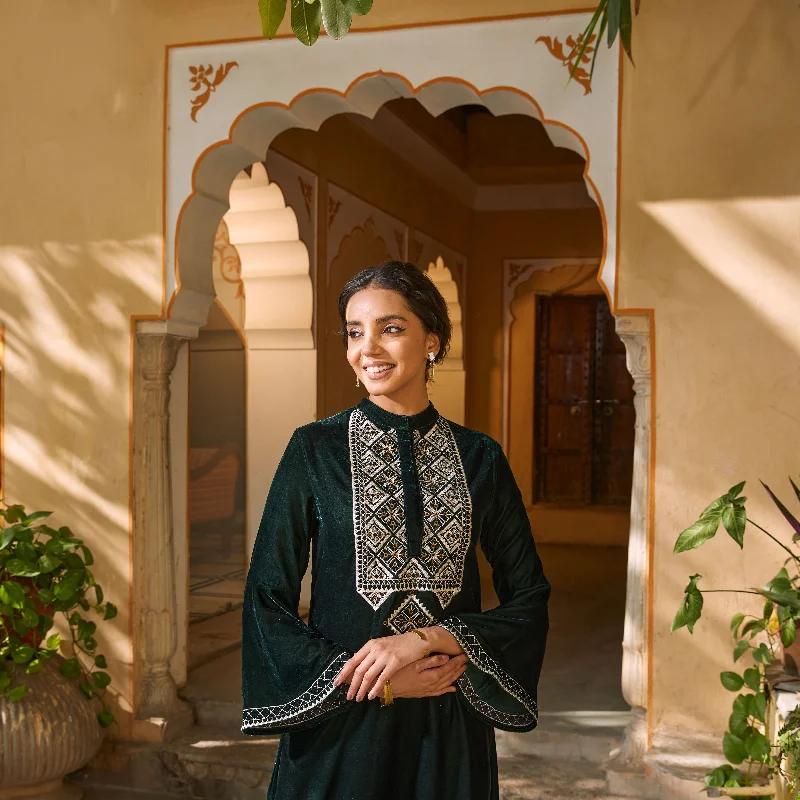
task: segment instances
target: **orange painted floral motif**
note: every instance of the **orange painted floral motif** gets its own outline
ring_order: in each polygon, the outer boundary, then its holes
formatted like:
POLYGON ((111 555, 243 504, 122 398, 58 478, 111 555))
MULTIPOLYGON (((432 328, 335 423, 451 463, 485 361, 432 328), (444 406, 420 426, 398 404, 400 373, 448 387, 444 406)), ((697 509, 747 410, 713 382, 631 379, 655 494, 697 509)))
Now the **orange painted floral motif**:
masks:
MULTIPOLYGON (((575 66, 579 52, 583 42, 583 34, 576 37, 568 36, 566 40, 567 51, 557 37, 542 36, 536 39, 536 43, 543 42, 550 53, 571 71, 575 66)), ((573 75, 574 80, 584 87, 584 95, 591 93, 590 73, 582 66, 578 66, 573 75)), ((598 37, 593 33, 580 61, 580 65, 590 63, 590 57, 596 48, 592 44, 598 37)))
POLYGON ((192 106, 191 115, 192 121, 197 122, 197 113, 209 101, 211 94, 227 77, 233 67, 239 67, 238 63, 234 61, 219 66, 215 71, 211 65, 205 66, 189 66, 191 91, 200 93, 190 101, 192 106))

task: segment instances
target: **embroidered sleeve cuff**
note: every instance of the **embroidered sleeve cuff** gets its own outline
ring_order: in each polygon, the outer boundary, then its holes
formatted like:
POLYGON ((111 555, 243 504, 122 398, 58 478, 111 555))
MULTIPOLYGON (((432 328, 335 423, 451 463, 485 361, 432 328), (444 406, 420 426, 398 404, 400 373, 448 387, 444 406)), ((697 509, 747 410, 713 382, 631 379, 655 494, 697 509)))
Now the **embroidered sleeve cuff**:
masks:
POLYGON ((351 654, 343 651, 333 659, 315 681, 301 694, 285 703, 260 707, 244 707, 243 714, 242 733, 253 735, 260 734, 280 733, 308 723, 348 703, 347 696, 348 685, 333 686, 333 680, 348 660, 351 654))
POLYGON ((518 713, 496 707, 481 695, 469 677, 469 668, 457 681, 457 686, 472 709, 480 718, 496 727, 509 730, 532 729, 538 722, 538 711, 536 702, 520 684, 516 681, 494 660, 468 626, 455 615, 436 623, 452 634, 464 651, 470 663, 485 675, 493 679, 497 687, 514 701, 507 706, 521 706, 523 710, 518 713))

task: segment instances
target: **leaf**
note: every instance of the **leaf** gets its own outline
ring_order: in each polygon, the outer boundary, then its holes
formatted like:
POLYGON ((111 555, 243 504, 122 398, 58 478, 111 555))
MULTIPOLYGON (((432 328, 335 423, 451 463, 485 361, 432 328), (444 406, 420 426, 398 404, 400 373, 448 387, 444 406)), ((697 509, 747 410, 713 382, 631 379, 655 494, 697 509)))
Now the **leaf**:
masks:
POLYGON ((286 0, 259 0, 258 4, 259 12, 261 18, 263 35, 268 39, 273 39, 285 15, 286 9, 286 0))
POLYGON ((750 734, 745 741, 745 747, 748 758, 754 761, 763 762, 770 753, 770 744, 765 735, 757 731, 750 734))
POLYGON ((43 663, 38 659, 34 659, 27 665, 26 670, 26 674, 37 674, 41 672, 43 668, 43 663))
POLYGON ((22 700, 26 694, 27 686, 23 684, 17 686, 6 693, 6 696, 12 701, 17 702, 22 700))
POLYGON ((373 0, 342 0, 343 4, 354 14, 359 15, 366 15, 371 9, 373 4, 373 0))
POLYGON ((733 616, 730 623, 730 627, 731 633, 734 638, 737 638, 740 625, 741 625, 744 620, 745 616, 743 613, 738 613, 733 616))
POLYGON ((797 497, 798 501, 800 501, 800 487, 798 487, 790 477, 789 479, 797 497))
POLYGON ((756 692, 760 691, 761 685, 761 673, 758 667, 750 667, 745 670, 744 675, 744 682, 747 687, 756 692))
POLYGON ((102 605, 104 597, 103 591, 99 584, 94 584, 94 588, 96 596, 96 605, 102 605))
POLYGON ((25 602, 25 594, 20 584, 13 581, 5 581, 0 587, 0 601, 17 609, 21 609, 25 602))
POLYGON ((763 692, 759 692, 751 697, 753 698, 751 709, 750 708, 751 715, 764 724, 766 720, 766 697, 763 692))
POLYGON ((87 567, 94 565, 94 559, 93 555, 89 549, 86 545, 81 544, 79 547, 83 555, 84 562, 87 567))
MULTIPOLYGON (((592 36, 599 21, 607 16, 607 10, 608 0, 600 0, 598 6, 584 31, 579 37, 576 44, 567 56, 567 60, 572 63, 569 80, 572 80, 576 74, 583 59, 590 42, 592 36)), ((598 48, 595 48, 592 60, 592 70, 597 56, 598 48)))
POLYGON ((348 8, 339 0, 321 0, 322 14, 323 23, 326 31, 330 37, 337 40, 343 38, 348 32, 350 28, 352 20, 352 14, 348 8))
POLYGON ((702 517, 679 535, 673 550, 675 554, 697 548, 716 534, 720 519, 715 516, 709 517, 702 517))
POLYGON ((41 572, 36 565, 22 560, 18 558, 11 558, 6 562, 5 569, 10 575, 18 577, 34 577, 40 575, 41 572))
POLYGON ((54 555, 46 553, 38 559, 38 565, 43 573, 48 573, 53 571, 62 565, 62 560, 54 555))
POLYGON ((728 500, 733 501, 739 495, 746 485, 746 480, 732 487, 731 487, 725 496, 728 500))
POLYGON ((800 599, 796 590, 791 594, 774 592, 769 590, 752 587, 752 590, 765 597, 778 605, 800 610, 800 599))
POLYGON ((23 520, 24 524, 29 526, 31 523, 51 516, 53 512, 47 511, 36 511, 29 515, 23 520))
POLYGON ((728 533, 742 549, 747 517, 744 506, 730 506, 723 511, 722 518, 723 525, 728 533))
POLYGON ((736 645, 733 652, 733 659, 735 663, 738 659, 752 646, 746 640, 742 639, 736 645))
POLYGON ((720 677, 723 687, 729 691, 737 692, 744 686, 744 679, 739 674, 729 671, 720 673, 720 677))
POLYGON ((727 760, 733 764, 739 764, 746 758, 747 754, 745 743, 741 738, 729 732, 725 732, 723 739, 723 751, 727 760))
POLYGON ((746 736, 749 726, 748 721, 750 716, 747 704, 744 695, 740 695, 734 700, 732 713, 729 718, 729 728, 732 733, 742 738, 746 736))
POLYGON ((23 526, 15 524, 4 528, 0 530, 0 551, 6 549, 11 543, 22 527, 23 526))
POLYGON ((697 588, 696 584, 702 576, 698 574, 690 577, 690 582, 686 587, 683 602, 674 619, 671 628, 671 633, 685 625, 692 634, 695 623, 700 619, 703 605, 703 598, 701 593, 697 588))
POLYGON ((84 682, 80 684, 80 689, 83 691, 87 698, 91 699, 95 694, 94 690, 90 684, 84 682))
POLYGON ((794 619, 788 618, 781 628, 781 640, 784 647, 790 647, 796 641, 796 627, 794 619))
POLYGON ((622 6, 626 0, 608 0, 607 11, 608 45, 611 48, 619 32, 622 9, 622 6))
POLYGON ((748 621, 741 630, 740 635, 743 637, 749 634, 751 639, 756 633, 763 631, 767 625, 763 619, 754 619, 748 621))
POLYGON ((304 2, 304 0, 291 0, 291 27, 296 36, 304 45, 311 46, 317 41, 319 35, 321 20, 321 5, 320 0, 315 0, 311 3, 304 2))
POLYGON ((55 633, 48 637, 46 641, 46 647, 51 650, 56 650, 60 647, 61 638, 59 633, 55 633))
POLYGON ((22 619, 25 625, 31 628, 35 628, 38 624, 39 618, 35 611, 29 608, 24 608, 22 611, 22 619))
POLYGON ((33 646, 22 644, 15 648, 12 654, 13 661, 18 664, 27 664, 33 657, 35 652, 33 646))
POLYGON ((97 716, 98 721, 102 728, 107 728, 115 722, 115 719, 112 713, 106 710, 98 713, 97 716))
POLYGON ((109 620, 115 618, 117 615, 117 607, 110 603, 107 602, 104 615, 104 620, 109 620))
POLYGON ((632 18, 630 0, 623 0, 622 5, 620 19, 620 37, 623 48, 633 64, 632 49, 632 18))
POLYGON ((92 672, 91 675, 94 684, 97 689, 102 690, 106 688, 111 682, 110 676, 105 672, 92 672))
POLYGON ((101 669, 107 668, 106 658, 102 655, 97 655, 94 660, 95 666, 101 669))
POLYGON ((791 525, 795 533, 800 533, 800 523, 783 504, 766 484, 761 480, 762 484, 783 515, 791 525))
POLYGON ((76 658, 70 658, 63 662, 60 667, 60 672, 64 677, 73 678, 80 674, 80 666, 76 658))
POLYGON ((764 664, 770 664, 775 660, 766 644, 762 643, 759 647, 754 649, 753 654, 753 658, 758 662, 764 664))

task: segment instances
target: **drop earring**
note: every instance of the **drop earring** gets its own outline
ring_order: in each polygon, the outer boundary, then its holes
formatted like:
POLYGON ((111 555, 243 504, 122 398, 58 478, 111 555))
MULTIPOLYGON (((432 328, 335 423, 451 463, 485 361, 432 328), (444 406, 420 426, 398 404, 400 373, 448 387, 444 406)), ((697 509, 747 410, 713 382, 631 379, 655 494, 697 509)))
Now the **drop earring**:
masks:
POLYGON ((360 383, 358 375, 356 378, 356 387, 360 387, 360 383))
POLYGON ((428 355, 429 364, 431 372, 430 373, 430 379, 433 380, 435 372, 434 362, 435 356, 433 352, 430 352, 428 355))

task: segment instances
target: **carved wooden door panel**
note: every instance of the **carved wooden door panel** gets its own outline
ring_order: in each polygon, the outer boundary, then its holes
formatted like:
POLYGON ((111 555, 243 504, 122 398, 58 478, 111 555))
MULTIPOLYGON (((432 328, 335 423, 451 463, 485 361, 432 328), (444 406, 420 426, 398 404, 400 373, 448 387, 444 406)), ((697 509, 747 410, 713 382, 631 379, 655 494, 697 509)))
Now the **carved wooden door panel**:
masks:
POLYGON ((634 418, 632 379, 626 368, 624 346, 614 330, 614 320, 604 296, 553 296, 539 299, 537 309, 535 432, 535 501, 570 504, 628 504, 630 500, 633 454, 634 418))

